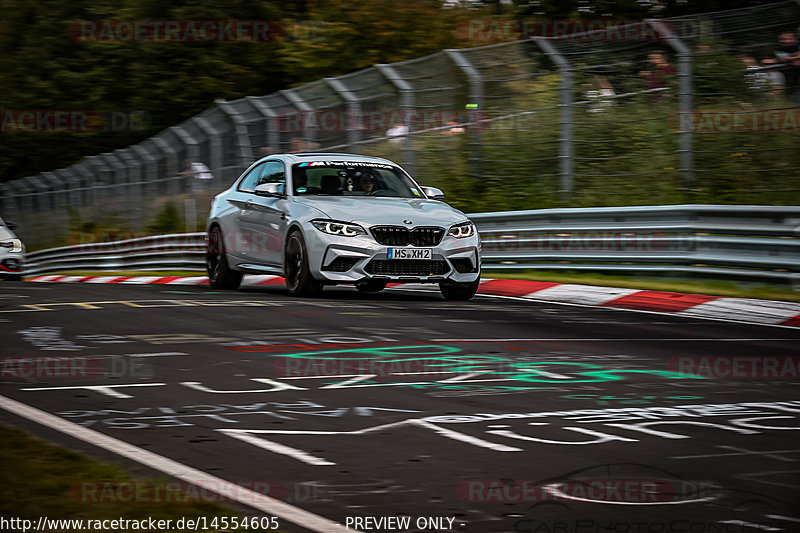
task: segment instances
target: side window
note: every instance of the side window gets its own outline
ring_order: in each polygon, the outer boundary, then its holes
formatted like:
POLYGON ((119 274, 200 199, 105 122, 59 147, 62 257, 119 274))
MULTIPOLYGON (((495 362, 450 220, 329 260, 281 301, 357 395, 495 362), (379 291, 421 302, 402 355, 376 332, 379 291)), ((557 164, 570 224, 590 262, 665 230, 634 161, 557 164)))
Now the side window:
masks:
POLYGON ((261 163, 252 169, 243 179, 240 183, 238 190, 241 191, 253 191, 255 187, 259 182, 259 179, 265 168, 268 163, 261 163))
POLYGON ((266 161, 263 172, 260 176, 257 184, 270 183, 285 183, 286 179, 284 164, 280 161, 266 161))

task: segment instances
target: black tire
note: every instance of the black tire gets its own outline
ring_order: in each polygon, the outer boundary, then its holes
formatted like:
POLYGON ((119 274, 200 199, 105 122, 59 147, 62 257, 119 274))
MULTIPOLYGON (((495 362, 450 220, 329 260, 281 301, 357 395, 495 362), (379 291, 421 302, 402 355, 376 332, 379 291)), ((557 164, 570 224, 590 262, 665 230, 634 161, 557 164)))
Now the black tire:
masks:
POLYGON ((206 265, 210 286, 215 289, 234 290, 240 286, 243 276, 242 272, 230 269, 227 261, 222 233, 220 228, 216 226, 209 231, 206 259, 206 265))
POLYGON ((361 292, 370 293, 377 293, 386 288, 387 282, 378 280, 368 280, 356 284, 356 288, 361 292))
POLYGON ((445 299, 448 300, 467 301, 474 297, 480 284, 480 279, 477 279, 473 282, 462 283, 446 282, 439 283, 440 290, 445 299))
POLYGON ((1 278, 7 281, 22 281, 22 275, 20 274, 3 274, 1 278))
POLYGON ((322 289, 322 283, 315 279, 311 274, 309 268, 307 252, 303 236, 299 231, 294 231, 288 236, 285 248, 285 259, 284 266, 286 285, 290 295, 297 296, 316 296, 322 289))

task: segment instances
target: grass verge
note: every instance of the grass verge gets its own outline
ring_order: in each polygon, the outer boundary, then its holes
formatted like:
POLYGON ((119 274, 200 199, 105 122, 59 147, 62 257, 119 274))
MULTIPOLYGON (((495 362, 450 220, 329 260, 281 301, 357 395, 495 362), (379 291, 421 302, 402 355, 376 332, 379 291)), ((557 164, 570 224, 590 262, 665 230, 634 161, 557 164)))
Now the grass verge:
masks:
MULTIPOLYGON (((0 454, 3 462, 0 471, 0 516, 32 520, 35 525, 40 517, 52 519, 112 520, 121 518, 131 520, 173 520, 171 530, 178 531, 175 525, 179 519, 205 517, 209 525, 215 517, 233 517, 241 514, 204 497, 205 493, 180 490, 189 486, 182 483, 178 486, 165 479, 132 479, 126 471, 116 465, 103 463, 62 447, 51 445, 30 437, 22 431, 0 425, 0 454)), ((62 532, 82 531, 66 527, 57 531, 62 532)), ((116 529, 120 531, 142 531, 134 529, 116 529)))

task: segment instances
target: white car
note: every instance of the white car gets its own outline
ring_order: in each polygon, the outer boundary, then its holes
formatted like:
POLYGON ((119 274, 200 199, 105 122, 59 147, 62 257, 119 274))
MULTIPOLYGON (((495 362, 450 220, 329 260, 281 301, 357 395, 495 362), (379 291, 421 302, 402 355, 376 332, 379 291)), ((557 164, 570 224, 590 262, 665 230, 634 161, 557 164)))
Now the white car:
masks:
POLYGON ((440 189, 419 186, 399 165, 385 159, 347 154, 311 153, 274 155, 261 159, 249 167, 231 187, 214 197, 207 225, 207 268, 212 288, 237 289, 244 273, 284 275, 290 294, 310 296, 318 293, 324 285, 353 284, 361 291, 379 292, 389 283, 437 283, 445 299, 468 300, 476 294, 480 275, 480 243, 476 228, 463 213, 443 202, 440 189))
POLYGON ((21 240, 14 234, 13 230, 15 227, 12 222, 5 222, 0 217, 0 275, 3 279, 19 281, 22 277, 22 272, 24 260, 24 246, 21 240))

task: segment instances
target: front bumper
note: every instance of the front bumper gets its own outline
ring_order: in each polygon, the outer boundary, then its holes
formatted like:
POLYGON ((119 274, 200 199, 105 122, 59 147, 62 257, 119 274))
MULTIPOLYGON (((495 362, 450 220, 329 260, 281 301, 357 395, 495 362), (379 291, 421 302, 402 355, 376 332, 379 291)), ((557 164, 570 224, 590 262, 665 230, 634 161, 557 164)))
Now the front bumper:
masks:
POLYGON ((311 273, 317 279, 333 284, 345 284, 377 279, 389 283, 436 283, 447 281, 464 283, 474 281, 480 277, 480 244, 477 236, 459 239, 446 235, 438 245, 425 247, 405 246, 388 246, 380 244, 370 235, 351 237, 333 236, 312 228, 305 233, 311 273), (422 248, 432 248, 431 259, 388 259, 388 248, 404 248, 411 250, 422 248))
POLYGON ((10 253, 4 254, 0 252, 0 275, 5 274, 21 274, 23 269, 23 258, 21 253, 10 253))

